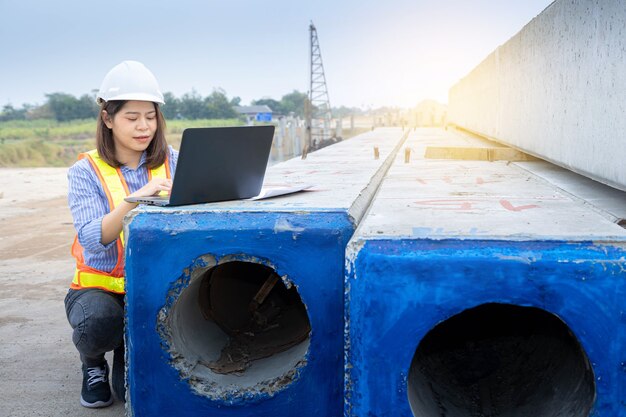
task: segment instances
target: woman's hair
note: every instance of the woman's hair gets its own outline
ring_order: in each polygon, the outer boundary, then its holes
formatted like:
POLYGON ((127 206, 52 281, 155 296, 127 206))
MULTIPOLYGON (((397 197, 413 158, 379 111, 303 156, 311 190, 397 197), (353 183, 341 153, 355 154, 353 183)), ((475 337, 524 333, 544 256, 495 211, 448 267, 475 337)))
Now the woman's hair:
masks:
MULTIPOLYGON (((114 167, 118 167, 122 165, 115 157, 115 145, 112 130, 107 127, 103 118, 103 110, 107 112, 108 116, 112 119, 123 107, 127 102, 125 99, 120 101, 112 101, 102 102, 97 120, 96 145, 99 156, 108 164, 114 167)), ((163 115, 159 107, 158 103, 153 103, 156 112, 157 126, 154 136, 150 144, 146 150, 146 164, 149 169, 155 168, 161 165, 165 162, 168 150, 165 135, 166 123, 163 115)))

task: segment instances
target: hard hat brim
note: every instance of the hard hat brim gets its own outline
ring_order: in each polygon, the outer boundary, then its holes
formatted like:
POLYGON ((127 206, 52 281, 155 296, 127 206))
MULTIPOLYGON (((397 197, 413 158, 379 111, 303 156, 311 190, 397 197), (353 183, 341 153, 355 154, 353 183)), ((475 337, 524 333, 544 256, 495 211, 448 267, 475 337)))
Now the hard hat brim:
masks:
POLYGON ((145 101, 154 102, 160 104, 165 104, 164 100, 162 96, 160 97, 155 95, 143 93, 126 93, 112 96, 105 99, 102 97, 97 97, 96 101, 98 105, 106 101, 117 101, 128 100, 145 101))

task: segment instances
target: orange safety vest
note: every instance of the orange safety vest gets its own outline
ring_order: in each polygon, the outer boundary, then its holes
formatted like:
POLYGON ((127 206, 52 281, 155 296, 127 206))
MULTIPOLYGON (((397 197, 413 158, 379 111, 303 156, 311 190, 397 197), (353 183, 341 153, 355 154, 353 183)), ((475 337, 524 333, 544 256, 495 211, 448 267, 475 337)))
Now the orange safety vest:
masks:
MULTIPOLYGON (((124 274, 124 236, 122 231, 116 242, 118 257, 116 265, 111 272, 101 271, 84 264, 83 249, 76 235, 72 248, 72 254, 76 259, 77 265, 73 280, 70 288, 74 289, 93 288, 98 288, 121 294, 125 293, 124 274)), ((100 158, 96 149, 79 155, 78 159, 87 158, 98 177, 106 194, 111 212, 130 192, 128 186, 119 168, 112 167, 100 158)), ((149 170, 149 179, 156 178, 171 178, 168 158, 164 164, 154 169, 149 170)))

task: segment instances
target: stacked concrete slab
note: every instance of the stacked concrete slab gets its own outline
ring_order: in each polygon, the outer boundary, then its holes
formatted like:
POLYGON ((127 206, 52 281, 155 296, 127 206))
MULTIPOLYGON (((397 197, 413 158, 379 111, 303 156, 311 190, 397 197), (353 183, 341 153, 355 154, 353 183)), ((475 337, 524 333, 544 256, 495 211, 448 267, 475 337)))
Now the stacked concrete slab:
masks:
POLYGON ((467 146, 461 139, 443 131, 421 130, 410 134, 405 146, 411 150, 408 163, 403 152, 398 155, 369 210, 347 247, 345 416, 569 416, 573 417, 626 415, 626 319, 626 232, 610 215, 512 163, 504 161, 484 161, 424 159, 428 147, 467 146))
POLYGON ((469 130, 492 138, 621 190, 626 190, 626 180, 624 134, 626 129, 626 34, 626 4, 623 0, 557 0, 507 42, 498 48, 450 90, 448 121, 469 130))
POLYGON ((128 412, 135 417, 174 415, 197 416, 340 416, 343 408, 343 343, 344 251, 347 243, 363 215, 404 137, 402 128, 386 128, 373 131, 311 154, 305 160, 295 159, 270 167, 265 183, 270 185, 307 183, 315 186, 309 191, 268 200, 229 202, 172 208, 139 207, 126 222, 127 352, 128 412), (243 350, 229 344, 230 336, 261 340, 268 335, 288 336, 294 334, 299 337, 294 344, 267 340, 260 344, 253 341, 243 350), (301 300, 299 313, 287 318, 279 297, 271 301, 273 285, 292 301, 294 297, 301 300), (262 332, 240 331, 251 327, 230 328, 233 320, 243 319, 263 327, 262 332), (311 327, 302 327, 289 334, 289 328, 304 321, 311 327), (263 307, 266 321, 262 323, 257 314, 263 307), (238 295, 245 292, 251 296, 242 301, 238 295), (271 276, 279 277, 278 284, 271 280, 271 276))

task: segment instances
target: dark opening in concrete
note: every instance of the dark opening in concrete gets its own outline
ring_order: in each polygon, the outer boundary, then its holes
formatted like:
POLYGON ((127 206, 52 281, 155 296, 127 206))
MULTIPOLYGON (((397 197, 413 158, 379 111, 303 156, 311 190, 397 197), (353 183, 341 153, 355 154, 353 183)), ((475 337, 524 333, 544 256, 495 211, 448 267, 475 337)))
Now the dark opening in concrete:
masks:
POLYGON ((189 285, 180 294, 169 312, 165 323, 174 364, 197 392, 204 395, 228 400, 239 396, 249 398, 249 394, 262 393, 270 394, 285 387, 295 378, 297 368, 303 366, 308 347, 311 327, 306 309, 295 286, 289 283, 289 289, 272 268, 258 263, 239 261, 232 261, 193 272, 189 285))
POLYGON ((486 304, 465 311, 435 326, 421 341, 412 360, 408 378, 408 398, 414 416, 427 417, 465 417, 482 416, 505 417, 550 417, 555 416, 588 417, 595 399, 594 375, 588 359, 580 344, 564 322, 554 315, 537 308, 500 304, 486 304))

